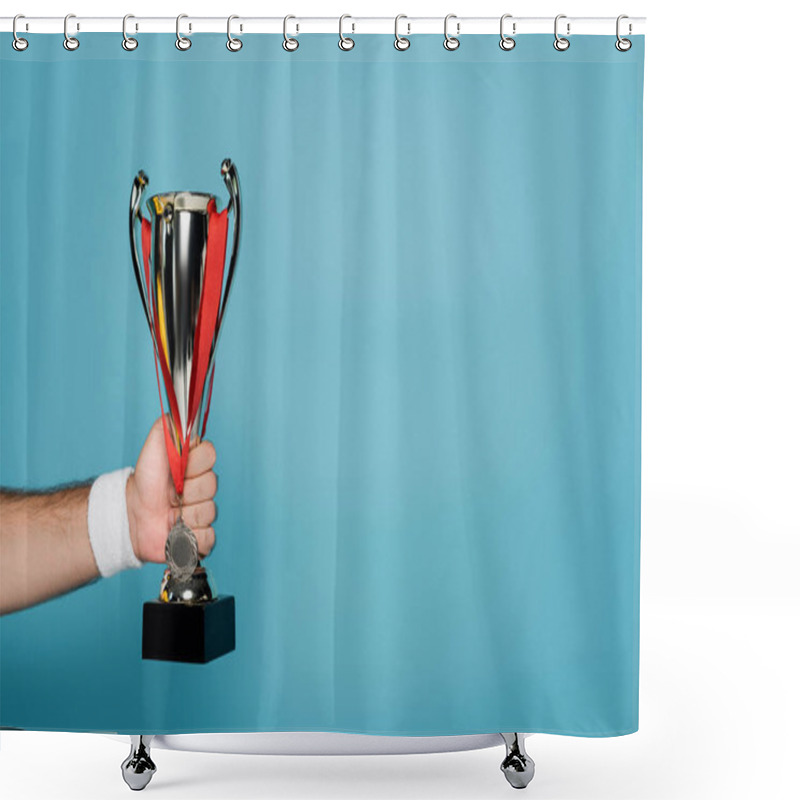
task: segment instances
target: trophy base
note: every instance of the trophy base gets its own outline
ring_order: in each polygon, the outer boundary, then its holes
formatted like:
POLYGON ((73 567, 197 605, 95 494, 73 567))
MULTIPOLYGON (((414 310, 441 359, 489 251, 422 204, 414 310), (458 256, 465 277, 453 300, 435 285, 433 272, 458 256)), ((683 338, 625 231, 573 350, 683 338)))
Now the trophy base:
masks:
POLYGON ((188 663, 207 663, 235 649, 235 606, 234 597, 230 595, 221 595, 207 602, 193 604, 178 602, 147 601, 143 608, 142 658, 188 663))

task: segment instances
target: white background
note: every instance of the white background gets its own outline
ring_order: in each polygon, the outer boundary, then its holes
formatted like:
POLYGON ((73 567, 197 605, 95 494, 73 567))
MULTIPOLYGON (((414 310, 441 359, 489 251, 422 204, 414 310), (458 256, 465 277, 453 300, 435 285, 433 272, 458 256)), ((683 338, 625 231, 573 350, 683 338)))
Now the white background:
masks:
MULTIPOLYGON (((799 637, 800 493, 800 297, 797 42, 800 35, 800 4, 785 2, 594 2, 499 4, 494 0, 399 4, 350 0, 344 5, 303 0, 287 5, 237 0, 234 7, 214 2, 85 0, 79 3, 21 0, 16 8, 4 3, 3 14, 174 16, 184 11, 197 15, 395 16, 496 15, 647 16, 645 83, 644 182, 642 573, 640 732, 631 736, 602 740, 537 735, 528 740, 538 773, 526 793, 542 800, 593 798, 625 799, 798 798, 800 740, 799 637)), ((473 798, 510 797, 512 792, 499 771, 502 747, 489 750, 445 755, 332 757, 229 756, 153 751, 159 770, 146 792, 160 798, 473 798)), ((4 799, 128 797, 118 769, 128 746, 97 735, 3 732, 0 750, 0 792, 4 799)))

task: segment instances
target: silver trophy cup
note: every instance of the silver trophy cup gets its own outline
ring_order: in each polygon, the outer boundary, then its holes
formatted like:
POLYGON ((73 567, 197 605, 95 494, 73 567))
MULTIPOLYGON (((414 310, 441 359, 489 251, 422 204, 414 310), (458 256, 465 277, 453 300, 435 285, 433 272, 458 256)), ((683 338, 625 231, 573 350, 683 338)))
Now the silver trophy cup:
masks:
MULTIPOLYGON (((134 180, 130 205, 130 237, 134 271, 152 340, 157 374, 163 380, 168 409, 165 437, 172 475, 181 503, 185 468, 189 450, 204 434, 213 379, 215 353, 237 260, 241 222, 239 176, 231 160, 222 161, 221 173, 231 198, 225 208, 213 194, 179 191, 153 195, 145 202, 151 219, 144 217, 139 208, 149 178, 141 170, 134 180), (232 215, 232 240, 228 246, 228 229, 232 215), (230 251, 229 265, 225 270, 225 256, 230 251)), ((143 619, 143 657, 179 661, 207 662, 235 648, 233 596, 218 596, 209 571, 199 563, 197 538, 181 516, 168 534, 165 550, 166 566, 157 601, 145 603, 143 619)))

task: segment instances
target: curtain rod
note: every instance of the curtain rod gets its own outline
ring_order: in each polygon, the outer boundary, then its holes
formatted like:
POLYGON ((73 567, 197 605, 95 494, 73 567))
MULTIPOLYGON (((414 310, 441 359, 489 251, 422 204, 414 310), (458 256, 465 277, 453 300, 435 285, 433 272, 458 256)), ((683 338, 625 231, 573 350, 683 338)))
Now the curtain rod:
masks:
MULTIPOLYGON (((559 34, 615 35, 617 18, 562 16, 559 22, 559 34)), ((461 17, 452 16, 447 29, 453 34, 475 34, 500 33, 500 17, 461 17)), ((366 17, 348 16, 342 25, 345 33, 395 34, 395 17, 366 17)), ((107 32, 122 32, 122 17, 91 17, 71 16, 69 20, 69 34, 107 32)), ((241 17, 233 20, 231 29, 235 34, 284 33, 284 17, 241 17)), ((287 31, 293 35, 305 33, 339 33, 340 17, 309 17, 299 16, 290 18, 287 31)), ((506 17, 504 29, 508 35, 543 33, 554 34, 554 17, 511 17, 506 17)), ((176 17, 133 17, 128 18, 127 29, 128 35, 176 31, 176 17)), ((402 17, 399 22, 399 35, 428 34, 444 34, 444 17, 402 17)), ((187 15, 181 19, 181 34, 186 35, 209 32, 226 34, 228 17, 199 17, 187 15)), ((64 34, 64 17, 20 17, 17 23, 17 33, 43 33, 64 34)), ((646 19, 642 17, 631 17, 623 20, 622 35, 643 34, 646 19)), ((13 17, 0 17, 0 31, 12 32, 13 17)))

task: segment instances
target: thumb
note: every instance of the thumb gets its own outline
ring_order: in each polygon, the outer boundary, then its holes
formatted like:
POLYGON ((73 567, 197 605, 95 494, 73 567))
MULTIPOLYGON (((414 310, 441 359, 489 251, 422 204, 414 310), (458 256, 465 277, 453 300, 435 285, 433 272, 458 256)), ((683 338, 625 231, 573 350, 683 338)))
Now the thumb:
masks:
POLYGON ((169 463, 164 435, 164 421, 168 427, 171 423, 165 415, 156 420, 149 432, 142 448, 135 469, 158 475, 169 469, 169 463))

